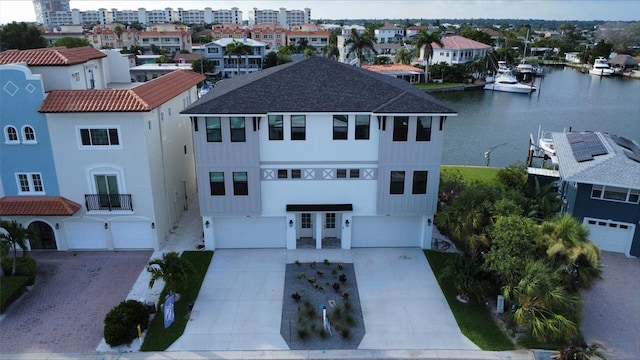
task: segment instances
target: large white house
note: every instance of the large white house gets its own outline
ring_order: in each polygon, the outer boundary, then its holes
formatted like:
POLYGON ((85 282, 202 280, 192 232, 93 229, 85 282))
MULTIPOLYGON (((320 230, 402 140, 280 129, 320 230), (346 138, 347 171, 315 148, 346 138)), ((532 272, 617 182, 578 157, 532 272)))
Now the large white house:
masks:
POLYGON ((444 126, 447 118, 456 115, 454 111, 405 81, 319 57, 310 58, 222 81, 206 95, 180 113, 192 119, 200 208, 206 248, 298 248, 301 243, 311 241, 318 249, 338 240, 341 248, 402 246, 429 248, 432 236, 432 221, 436 208, 444 126))
MULTIPOLYGON (((489 45, 473 40, 457 35, 448 34, 442 37, 441 41, 443 45, 442 47, 436 43, 432 43, 433 52, 433 56, 430 62, 432 64, 437 64, 443 62, 449 65, 458 64, 463 64, 486 56, 492 47, 489 45)), ((424 58, 424 47, 421 51, 421 59, 424 58)))

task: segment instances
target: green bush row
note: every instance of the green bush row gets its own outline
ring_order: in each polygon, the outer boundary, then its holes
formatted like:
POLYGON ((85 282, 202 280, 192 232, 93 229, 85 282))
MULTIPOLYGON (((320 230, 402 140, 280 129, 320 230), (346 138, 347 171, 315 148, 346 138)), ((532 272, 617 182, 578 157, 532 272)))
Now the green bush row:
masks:
POLYGON ((126 344, 130 344, 138 335, 138 331, 137 326, 140 325, 141 331, 147 330, 149 323, 149 310, 145 305, 138 301, 134 300, 128 300, 122 302, 108 313, 104 321, 104 337, 106 342, 111 346, 116 346, 126 344))
POLYGON ((10 304, 12 303, 20 297, 27 287, 29 282, 29 277, 25 276, 6 276, 4 277, 0 277, 0 314, 4 313, 10 304))
MULTIPOLYGON (((16 276, 24 276, 28 277, 28 285, 32 285, 35 283, 36 273, 37 269, 36 260, 30 257, 26 256, 16 257, 16 276)), ((2 259, 2 270, 6 276, 12 276, 13 261, 12 257, 7 256, 2 259)))

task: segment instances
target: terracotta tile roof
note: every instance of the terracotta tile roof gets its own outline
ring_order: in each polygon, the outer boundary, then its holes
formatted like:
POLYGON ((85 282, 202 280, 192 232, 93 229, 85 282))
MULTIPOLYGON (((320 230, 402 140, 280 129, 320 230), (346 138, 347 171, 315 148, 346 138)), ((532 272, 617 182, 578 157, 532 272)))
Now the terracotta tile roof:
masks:
POLYGON ((205 76, 186 70, 176 70, 131 89, 70 90, 50 91, 38 111, 44 113, 94 112, 141 112, 150 111, 190 88, 205 80, 205 76))
POLYGON ((76 213, 82 206, 79 204, 63 197, 51 196, 12 196, 0 198, 0 215, 11 216, 70 216, 76 213))
MULTIPOLYGON (((460 36, 456 35, 449 35, 444 37, 440 40, 444 46, 441 48, 448 49, 452 50, 469 49, 486 49, 491 48, 491 46, 483 43, 460 36)), ((432 43, 432 47, 435 49, 440 49, 441 47, 436 43, 432 43)))
POLYGON ((85 63, 90 60, 106 57, 107 55, 90 46, 73 48, 58 47, 22 50, 8 50, 0 53, 0 64, 10 64, 20 62, 25 62, 31 66, 66 66, 85 63))

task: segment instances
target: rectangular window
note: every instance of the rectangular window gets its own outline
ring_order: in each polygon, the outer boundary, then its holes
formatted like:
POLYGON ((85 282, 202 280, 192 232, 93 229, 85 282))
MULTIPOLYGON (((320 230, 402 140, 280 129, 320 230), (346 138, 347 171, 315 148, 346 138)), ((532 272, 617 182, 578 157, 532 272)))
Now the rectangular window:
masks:
POLYGON ((283 140, 283 115, 269 115, 268 118, 269 136, 269 140, 283 140))
POLYGON ((427 179, 428 175, 427 171, 414 171, 413 174, 413 181, 412 194, 426 194, 427 192, 427 179))
POLYGON ((291 178, 296 179, 300 179, 301 177, 301 169, 292 169, 291 172, 291 178))
POLYGON ((277 174, 278 178, 280 179, 284 179, 288 178, 288 171, 285 169, 278 169, 277 174))
POLYGON ((348 115, 333 115, 333 140, 346 140, 348 133, 348 115))
POLYGON ((20 193, 44 193, 42 178, 40 173, 20 173, 16 174, 17 182, 20 193))
POLYGON ((104 209, 121 208, 121 203, 119 193, 118 183, 116 175, 95 175, 94 177, 96 185, 96 188, 99 199, 100 209, 104 209))
POLYGON ((328 229, 334 229, 336 224, 335 223, 335 213, 326 213, 325 216, 325 228, 328 229))
POLYGON ((205 117, 206 122, 207 142, 222 142, 221 123, 221 117, 205 117))
POLYGON ((291 115, 291 140, 305 140, 306 136, 306 115, 291 115))
POLYGON ((350 169, 349 173, 349 177, 352 178, 359 178, 360 176, 360 170, 358 169, 350 169))
POLYGON ((609 186, 597 185, 593 185, 592 188, 591 197, 595 199, 600 199, 616 201, 632 203, 640 203, 640 190, 636 189, 630 189, 626 188, 609 186))
POLYGON ((408 117, 395 117, 394 118, 393 141, 407 141, 408 131, 408 117))
POLYGON ((90 129, 84 128, 80 130, 81 142, 83 146, 118 146, 119 142, 118 129, 114 128, 104 129, 90 129))
POLYGON ((234 195, 248 195, 248 185, 247 172, 233 172, 233 183, 234 195))
POLYGON ((339 178, 346 178, 346 173, 347 173, 346 169, 337 169, 336 172, 336 177, 339 178))
POLYGON ((211 196, 221 196, 225 195, 224 172, 209 172, 210 182, 210 192, 211 196))
POLYGON ((421 116, 417 118, 416 141, 430 141, 431 134, 432 118, 428 116, 421 116))
POLYGON ((365 139, 369 139, 370 135, 370 115, 356 115, 355 122, 355 140, 365 139))
POLYGON ((245 117, 230 117, 230 122, 231 142, 246 142, 245 125, 245 117))
POLYGON ((310 229, 311 227, 311 214, 309 213, 302 213, 301 216, 301 228, 306 229, 310 229))
POLYGON ((390 188, 390 194, 404 194, 404 186, 405 172, 403 171, 391 171, 390 188))

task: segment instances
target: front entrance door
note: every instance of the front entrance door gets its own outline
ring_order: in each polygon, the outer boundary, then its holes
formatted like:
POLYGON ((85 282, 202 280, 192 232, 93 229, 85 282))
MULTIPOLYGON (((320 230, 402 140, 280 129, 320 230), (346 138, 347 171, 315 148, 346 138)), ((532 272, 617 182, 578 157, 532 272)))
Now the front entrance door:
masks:
POLYGON ((313 237, 313 223, 312 214, 310 213, 304 213, 300 214, 300 224, 299 237, 304 238, 309 238, 313 237))
POLYGON ((35 221, 28 226, 28 229, 32 231, 36 235, 36 239, 30 239, 31 249, 39 249, 56 250, 57 248, 54 231, 48 224, 41 221, 35 221))
POLYGON ((336 213, 325 213, 324 226, 324 230, 323 237, 326 238, 336 238, 337 236, 336 223, 336 213))

